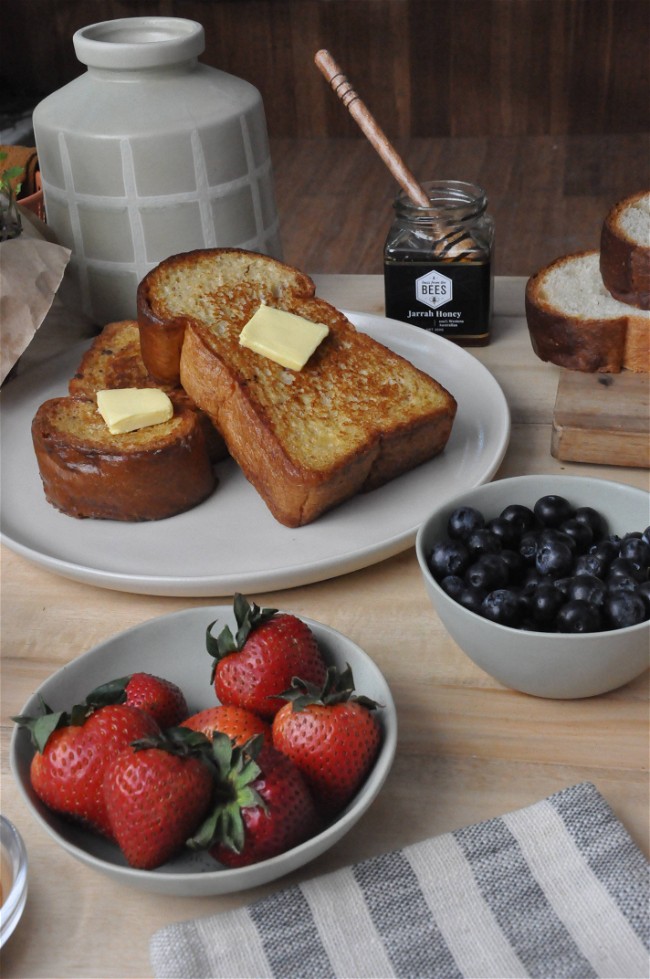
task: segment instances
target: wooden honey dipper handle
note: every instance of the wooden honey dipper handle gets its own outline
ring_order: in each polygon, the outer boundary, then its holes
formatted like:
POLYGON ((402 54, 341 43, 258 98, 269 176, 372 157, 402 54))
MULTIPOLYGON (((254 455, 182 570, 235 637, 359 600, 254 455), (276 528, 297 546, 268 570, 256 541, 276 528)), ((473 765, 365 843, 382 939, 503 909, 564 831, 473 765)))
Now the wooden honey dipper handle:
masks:
POLYGON ((343 103, 395 178, 415 204, 422 207, 430 207, 430 199, 388 139, 364 103, 350 84, 338 65, 326 49, 317 51, 314 59, 317 66, 329 83, 335 93, 343 103))

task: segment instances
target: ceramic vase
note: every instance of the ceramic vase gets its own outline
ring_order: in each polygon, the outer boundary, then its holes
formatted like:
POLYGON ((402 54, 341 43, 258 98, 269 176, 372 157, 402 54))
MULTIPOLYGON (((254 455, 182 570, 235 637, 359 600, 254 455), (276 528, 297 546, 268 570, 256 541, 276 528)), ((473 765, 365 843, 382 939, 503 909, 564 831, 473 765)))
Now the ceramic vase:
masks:
POLYGON ((197 22, 175 17, 137 17, 101 22, 79 30, 73 38, 76 56, 88 69, 80 76, 42 101, 34 110, 33 125, 43 185, 47 221, 60 243, 73 252, 62 290, 63 301, 76 303, 100 327, 113 320, 135 317, 137 284, 150 269, 168 256, 204 247, 240 247, 282 258, 265 115, 260 92, 248 82, 198 62, 205 45, 204 29, 197 22))

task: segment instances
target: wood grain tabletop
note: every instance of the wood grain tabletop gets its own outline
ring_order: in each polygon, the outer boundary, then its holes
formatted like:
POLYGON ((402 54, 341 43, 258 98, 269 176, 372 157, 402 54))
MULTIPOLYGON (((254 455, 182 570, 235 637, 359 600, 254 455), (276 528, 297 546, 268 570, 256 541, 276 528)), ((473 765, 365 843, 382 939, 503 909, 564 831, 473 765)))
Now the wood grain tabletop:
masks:
MULTIPOLYGON (((349 636, 376 661, 392 688, 399 715, 399 742, 395 762, 385 786, 368 813, 336 847, 282 882, 229 896, 205 898, 163 898, 121 886, 71 858, 34 822, 8 770, 12 718, 46 677, 116 632, 178 609, 215 604, 211 599, 160 597, 106 590, 55 575, 4 546, 2 552, 2 811, 23 833, 30 861, 28 899, 23 918, 1 954, 4 977, 150 977, 149 937, 165 924, 240 906, 286 883, 314 876, 369 856, 528 805, 564 787, 584 780, 595 783, 642 850, 648 855, 648 674, 607 695, 579 701, 540 700, 506 689, 474 665, 452 641, 426 599, 413 548, 363 570, 301 587, 251 596, 261 604, 285 608, 327 624, 349 636)), ((500 382, 512 414, 512 438, 496 478, 525 473, 586 474, 648 488, 647 470, 559 463, 550 455, 551 419, 559 371, 534 358, 522 314, 524 278, 498 278, 492 345, 472 353, 500 382)), ((381 275, 316 275, 318 293, 343 308, 374 313, 383 312, 383 285, 381 275)))

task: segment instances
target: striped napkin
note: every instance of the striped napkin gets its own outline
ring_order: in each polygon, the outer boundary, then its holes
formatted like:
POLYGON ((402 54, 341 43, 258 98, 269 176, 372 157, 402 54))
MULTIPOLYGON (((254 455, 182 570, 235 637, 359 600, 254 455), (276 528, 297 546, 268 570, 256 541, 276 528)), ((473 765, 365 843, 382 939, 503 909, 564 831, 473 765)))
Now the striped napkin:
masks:
POLYGON ((358 977, 425 979, 506 979, 512 977, 647 979, 650 973, 649 865, 595 787, 585 782, 563 790, 527 808, 421 842, 284 889, 239 909, 163 928, 151 938, 151 959, 156 979, 232 979, 358 977))

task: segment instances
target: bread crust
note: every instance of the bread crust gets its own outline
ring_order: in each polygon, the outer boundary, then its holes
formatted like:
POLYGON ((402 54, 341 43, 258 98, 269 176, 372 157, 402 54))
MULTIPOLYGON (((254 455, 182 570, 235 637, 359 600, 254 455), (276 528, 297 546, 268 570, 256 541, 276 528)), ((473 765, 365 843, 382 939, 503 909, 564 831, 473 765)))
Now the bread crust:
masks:
POLYGON ((198 408, 180 384, 160 384, 148 373, 141 356, 139 327, 136 320, 124 320, 107 324, 84 353, 75 373, 68 383, 68 393, 74 397, 81 397, 95 402, 97 390, 129 387, 138 388, 161 388, 178 408, 189 408, 196 412, 203 430, 210 459, 214 464, 228 457, 228 452, 222 437, 207 415, 198 408))
POLYGON ((540 359, 568 369, 590 372, 617 373, 624 369, 645 373, 650 370, 650 324, 634 307, 622 311, 621 316, 593 317, 570 314, 557 307, 545 294, 546 279, 551 271, 573 260, 598 255, 593 251, 582 251, 559 258, 530 277, 526 285, 525 300, 526 317, 533 350, 540 359))
POLYGON ((61 397, 48 400, 40 406, 32 422, 32 438, 46 499, 60 511, 74 517, 135 522, 164 519, 196 506, 211 494, 216 482, 208 454, 202 427, 192 409, 175 406, 173 420, 138 432, 114 436, 97 420, 98 412, 91 402, 81 398, 61 397))
MULTIPOLYGON (((137 313, 143 362, 151 376, 160 383, 176 385, 180 383, 180 359, 187 319, 183 317, 160 317, 154 310, 156 291, 159 286, 162 269, 165 275, 172 266, 182 275, 183 269, 192 267, 197 260, 213 262, 218 269, 221 260, 238 262, 239 272, 243 277, 255 278, 261 271, 275 278, 278 289, 285 288, 281 283, 288 282, 293 295, 306 298, 315 295, 315 285, 309 277, 290 266, 273 258, 241 249, 217 248, 196 250, 173 256, 149 272, 139 284, 137 292, 137 313)), ((214 288, 220 284, 215 277, 214 288)))
POLYGON ((615 205, 606 216, 601 232, 600 253, 600 269, 603 280, 611 295, 621 302, 646 310, 650 310, 650 241, 645 245, 632 239, 621 225, 621 218, 624 212, 650 193, 646 190, 627 197, 615 205))

